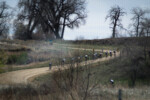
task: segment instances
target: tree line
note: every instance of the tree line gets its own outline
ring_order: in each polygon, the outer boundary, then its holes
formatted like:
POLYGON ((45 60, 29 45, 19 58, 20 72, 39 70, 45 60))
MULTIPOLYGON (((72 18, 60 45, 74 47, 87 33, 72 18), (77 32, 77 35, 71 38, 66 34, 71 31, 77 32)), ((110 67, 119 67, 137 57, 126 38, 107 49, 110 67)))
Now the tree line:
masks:
POLYGON ((132 31, 129 30, 124 28, 121 22, 122 21, 122 17, 126 15, 127 13, 123 10, 124 9, 118 6, 113 6, 109 11, 106 17, 106 21, 108 19, 110 19, 110 28, 112 28, 112 38, 115 38, 117 35, 118 34, 117 29, 120 28, 124 30, 126 30, 130 33, 134 33, 135 37, 148 36, 150 36, 150 16, 148 16, 146 17, 145 15, 150 13, 150 10, 148 9, 143 9, 139 7, 133 8, 131 11, 131 13, 133 17, 131 18, 132 22, 133 23, 129 26, 132 27, 132 31))
MULTIPOLYGON (((86 0, 19 0, 18 3, 18 8, 17 6, 18 11, 13 22, 14 36, 14 38, 26 40, 28 39, 32 39, 35 34, 35 33, 39 33, 45 35, 49 34, 55 38, 58 39, 63 39, 66 27, 69 28, 73 29, 75 27, 79 27, 80 25, 85 23, 87 17, 86 4, 86 0)), ((131 10, 132 17, 131 22, 132 20, 132 31, 129 30, 124 28, 121 22, 122 21, 122 17, 126 15, 127 14, 124 10, 124 9, 118 6, 114 6, 110 8, 106 17, 106 20, 110 19, 110 27, 112 30, 112 38, 116 37, 118 33, 118 28, 123 29, 121 30, 126 30, 130 33, 134 33, 136 37, 145 36, 150 36, 150 17, 148 16, 144 16, 149 13, 150 13, 150 11, 138 7, 131 10)), ((14 15, 10 14, 10 11, 8 10, 12 9, 5 3, 7 2, 0 2, 0 37, 6 37, 10 27, 9 26, 8 21, 10 21, 9 17, 14 15)))
MULTIPOLYGON (((13 35, 17 38, 24 39, 32 39, 32 34, 33 36, 34 31, 39 31, 40 29, 43 33, 47 33, 54 34, 54 36, 58 39, 62 39, 64 35, 65 28, 67 27, 72 29, 75 27, 79 27, 80 25, 85 23, 85 19, 87 16, 85 7, 86 3, 85 0, 19 0, 18 3, 18 7, 19 11, 14 22, 14 28, 15 34, 13 35)), ((4 2, 0 2, 0 5, 4 6, 7 4, 4 2)), ((2 8, 2 6, 0 9, 2 10, 6 10, 6 8, 2 8)), ((2 11, 3 16, 6 13, 2 11)), ((2 19, 6 18, 7 17, 2 18, 0 17, 2 19)), ((5 24, 6 26, 6 23, 5 24)), ((4 30, 4 27, 3 28, 4 30)))

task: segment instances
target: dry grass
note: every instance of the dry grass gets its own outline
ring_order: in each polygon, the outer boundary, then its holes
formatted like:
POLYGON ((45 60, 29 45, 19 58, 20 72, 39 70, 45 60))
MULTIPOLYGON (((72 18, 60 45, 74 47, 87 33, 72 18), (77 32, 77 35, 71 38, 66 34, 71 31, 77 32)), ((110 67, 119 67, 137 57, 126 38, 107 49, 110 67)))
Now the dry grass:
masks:
MULTIPOLYGON (((77 69, 73 69, 63 71, 38 77, 34 82, 37 85, 22 85, 7 87, 0 89, 0 100, 55 100, 82 100, 84 97, 85 93, 85 89, 87 85, 87 79, 85 83, 84 82, 84 81, 90 73, 90 78, 89 82, 90 82, 88 90, 88 94, 86 100, 117 100, 118 96, 118 91, 120 88, 124 91, 122 92, 123 100, 149 100, 150 96, 150 93, 149 82, 146 78, 147 83, 145 85, 144 82, 146 80, 138 81, 137 79, 136 83, 137 85, 133 88, 128 87, 129 77, 128 75, 130 74, 127 72, 131 70, 124 70, 125 67, 125 69, 129 69, 130 65, 128 61, 122 58, 118 58, 120 59, 115 59, 110 61, 93 64, 89 64, 88 66, 92 66, 92 68, 88 70, 84 68, 86 66, 80 68, 79 71, 79 81, 77 85, 76 83, 76 79, 77 69), (115 81, 115 87, 112 87, 109 82, 110 78, 113 78, 115 81), (73 84, 70 84, 71 76, 73 75, 74 79, 73 84), (95 84, 97 85, 91 90, 93 91, 89 91, 94 85, 95 84), (83 87, 81 88, 75 88, 77 87, 83 87), (71 71, 73 70, 73 74, 71 71)), ((21 44, 26 46, 32 49, 32 52, 29 53, 29 56, 33 58, 35 60, 34 63, 28 64, 30 65, 17 66, 18 69, 23 68, 31 68, 47 66, 52 56, 53 58, 54 56, 54 60, 58 59, 58 61, 61 61, 61 58, 65 57, 69 59, 74 56, 84 55, 88 53, 88 54, 92 54, 92 51, 85 51, 83 50, 79 51, 66 48, 67 46, 72 47, 78 48, 107 48, 114 49, 114 46, 102 47, 104 46, 92 45, 87 45, 81 44, 83 45, 76 44, 78 45, 70 44, 60 45, 56 43, 52 47, 48 42, 42 41, 25 41, 27 42, 21 41, 16 41, 12 43, 19 44, 21 44), (43 62, 39 62, 39 59, 44 59, 43 62), (55 57, 59 56, 60 57, 56 58, 55 57)), ((116 45, 115 49, 119 48, 116 45)), ((68 60, 67 63, 70 63, 70 60, 68 60)), ((105 41, 109 43, 109 40, 105 41)), ((10 41, 6 41, 10 43, 12 42, 10 41)), ((56 62, 56 64, 60 63, 60 62, 56 62)))

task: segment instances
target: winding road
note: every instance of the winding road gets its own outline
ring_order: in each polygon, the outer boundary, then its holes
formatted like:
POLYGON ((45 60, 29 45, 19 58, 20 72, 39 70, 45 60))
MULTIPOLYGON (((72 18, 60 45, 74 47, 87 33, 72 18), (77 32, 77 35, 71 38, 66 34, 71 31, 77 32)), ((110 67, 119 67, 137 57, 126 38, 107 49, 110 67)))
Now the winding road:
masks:
MULTIPOLYGON (((49 70, 49 67, 40 68, 28 69, 15 71, 3 73, 4 74, 0 74, 0 84, 6 85, 17 84, 26 84, 28 83, 33 79, 38 76, 42 74, 51 73, 56 72, 54 71, 58 71, 58 69, 59 69, 63 70, 68 68, 70 67, 66 64, 64 67, 58 66, 53 66, 51 70, 49 70)), ((109 55, 109 57, 105 57, 94 60, 91 60, 87 61, 87 64, 91 64, 96 63, 103 61, 106 61, 114 58, 115 56, 110 57, 109 55)), ((85 62, 81 62, 80 65, 84 65, 86 64, 85 62)), ((116 55, 116 57, 119 56, 119 52, 117 52, 116 55)))
MULTIPOLYGON (((26 84, 31 82, 29 81, 31 81, 36 77, 43 74, 52 73, 59 70, 59 69, 63 70, 69 68, 69 64, 65 64, 62 68, 59 64, 59 66, 52 66, 52 69, 50 70, 49 71, 49 67, 38 68, 28 69, 20 70, 9 72, 4 73, 0 74, 0 84, 2 85, 6 85, 21 84, 26 84)), ((115 57, 114 54, 111 58, 110 56, 101 58, 94 60, 88 60, 86 63, 85 61, 80 63, 81 66, 87 64, 91 64, 100 62, 109 60, 119 56, 119 52, 116 52, 116 53, 115 57)), ((87 49, 89 50, 93 50, 94 49, 87 49)), ((99 50, 94 50, 96 51, 101 51, 99 50)), ((76 48, 71 48, 74 49, 78 49, 76 48)), ((83 50, 82 48, 79 49, 83 50)))

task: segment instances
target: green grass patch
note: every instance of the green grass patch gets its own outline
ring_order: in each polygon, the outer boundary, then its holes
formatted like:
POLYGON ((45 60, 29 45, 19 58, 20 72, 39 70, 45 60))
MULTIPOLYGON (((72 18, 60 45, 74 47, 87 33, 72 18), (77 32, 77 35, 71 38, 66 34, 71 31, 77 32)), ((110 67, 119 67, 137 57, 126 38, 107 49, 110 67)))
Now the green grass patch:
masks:
POLYGON ((3 51, 0 51, 0 73, 3 73, 4 72, 3 68, 4 68, 8 58, 7 54, 3 51))
POLYGON ((26 63, 28 59, 28 54, 25 52, 22 53, 18 55, 10 55, 7 60, 7 64, 26 64, 26 63))

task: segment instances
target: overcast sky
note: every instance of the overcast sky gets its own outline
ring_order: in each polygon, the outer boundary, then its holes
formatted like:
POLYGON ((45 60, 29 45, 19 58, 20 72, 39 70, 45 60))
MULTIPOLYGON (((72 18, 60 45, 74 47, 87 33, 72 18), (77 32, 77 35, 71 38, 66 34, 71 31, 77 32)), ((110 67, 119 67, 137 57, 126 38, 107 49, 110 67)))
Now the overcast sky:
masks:
MULTIPOLYGON (((87 0, 87 8, 88 16, 85 24, 80 26, 79 28, 75 28, 72 30, 66 28, 64 36, 64 39, 71 40, 81 36, 85 38, 86 39, 98 39, 107 38, 111 37, 111 29, 109 27, 109 20, 105 21, 105 18, 108 12, 108 11, 112 6, 117 5, 118 5, 123 8, 126 13, 127 11, 127 15, 124 16, 122 20, 122 23, 125 28, 128 28, 128 25, 131 23, 130 18, 132 17, 131 13, 131 9, 134 7, 140 7, 145 9, 149 8, 150 10, 150 0, 87 0)), ((0 0, 1 1, 7 1, 8 5, 13 6, 11 7, 16 7, 17 3, 18 0, 0 0)))

